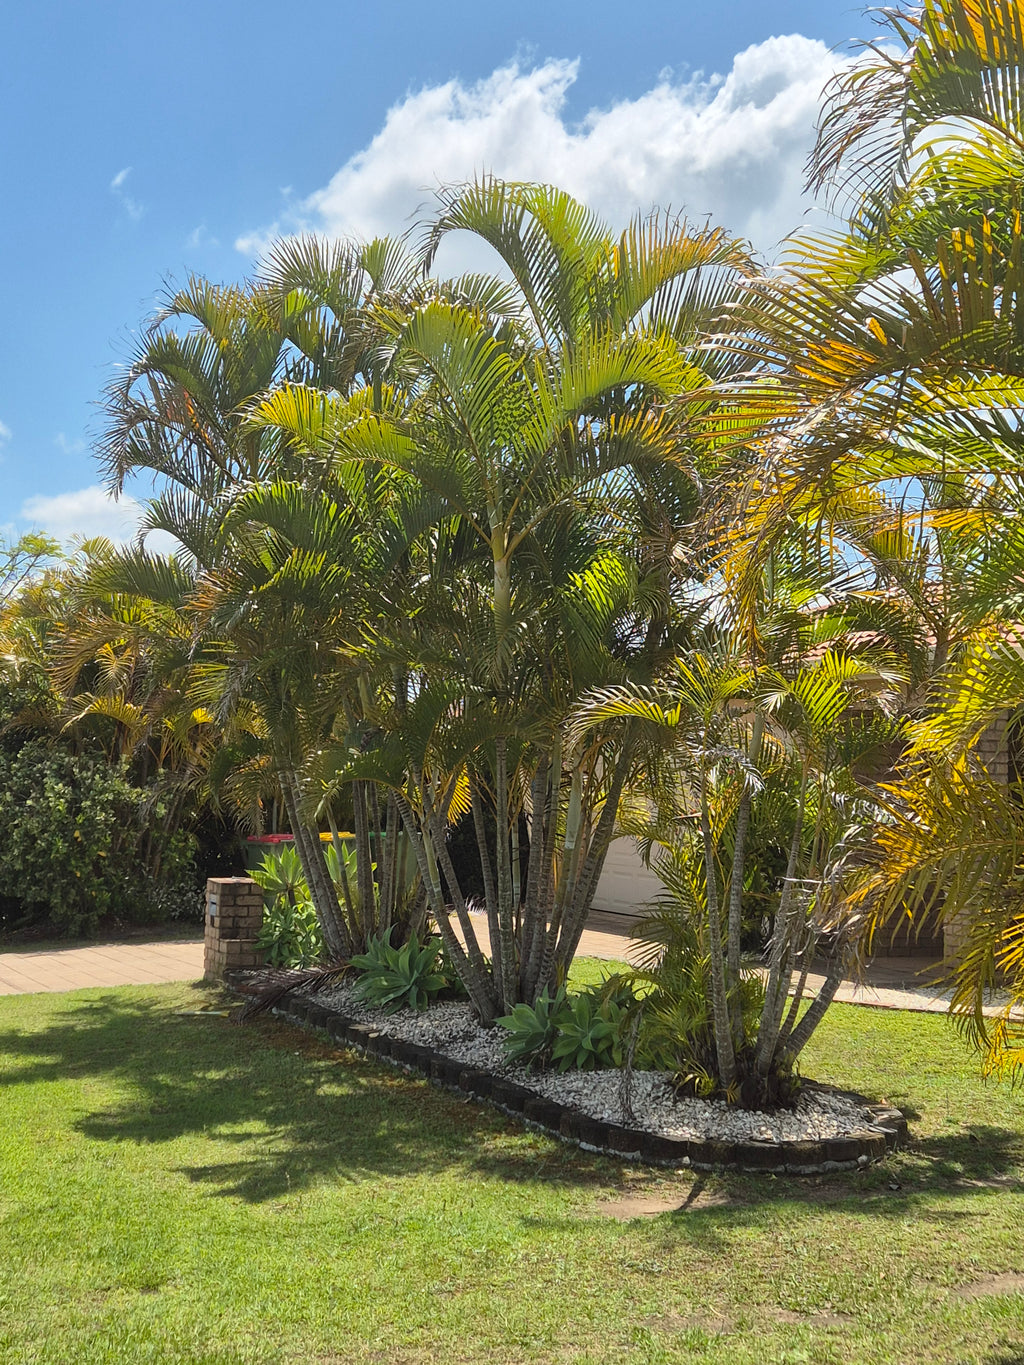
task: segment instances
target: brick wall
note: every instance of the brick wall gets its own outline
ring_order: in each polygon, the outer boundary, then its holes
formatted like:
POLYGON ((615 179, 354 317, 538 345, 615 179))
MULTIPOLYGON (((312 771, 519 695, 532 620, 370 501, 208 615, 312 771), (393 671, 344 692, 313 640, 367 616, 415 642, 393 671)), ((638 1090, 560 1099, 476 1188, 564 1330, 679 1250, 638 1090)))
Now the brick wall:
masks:
POLYGON ((229 971, 256 969, 264 965, 262 953, 256 947, 255 941, 262 925, 263 913, 263 891, 256 882, 246 877, 210 878, 207 883, 204 952, 204 977, 208 980, 220 980, 229 971))
MULTIPOLYGON (((985 730, 977 742, 976 753, 992 780, 1002 784, 1008 783, 1010 774, 1008 731, 1009 713, 1006 713, 985 730)), ((943 921, 944 955, 948 960, 957 960, 966 944, 970 915, 960 911, 959 915, 947 915, 943 921)))

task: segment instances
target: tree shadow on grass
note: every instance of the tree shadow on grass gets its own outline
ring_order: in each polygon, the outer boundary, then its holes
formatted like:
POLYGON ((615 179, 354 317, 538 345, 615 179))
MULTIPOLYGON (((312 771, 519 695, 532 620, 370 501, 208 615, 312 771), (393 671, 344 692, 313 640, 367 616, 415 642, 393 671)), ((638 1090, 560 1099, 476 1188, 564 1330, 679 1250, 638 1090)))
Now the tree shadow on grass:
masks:
MULTIPOLYGON (((266 1016, 242 1028, 224 1017, 181 1015, 167 1002, 117 994, 92 995, 54 1006, 49 1024, 37 1030, 0 1032, 0 1055, 10 1056, 6 1084, 98 1078, 117 1083, 127 1095, 114 1109, 91 1111, 74 1124, 90 1140, 165 1144, 205 1136, 238 1147, 238 1159, 181 1164, 176 1170, 215 1193, 259 1203, 327 1179, 356 1181, 457 1170, 513 1182, 543 1182, 585 1188, 675 1179, 670 1173, 639 1170, 526 1131, 515 1120, 336 1047, 301 1029, 266 1016)), ((1024 1131, 976 1126, 969 1132, 929 1137, 878 1167, 817 1177, 687 1176, 670 1224, 701 1240, 714 1239, 714 1226, 760 1215, 766 1205, 794 1202, 822 1207, 838 1205, 883 1216, 914 1216, 949 1222, 981 1216, 957 1205, 964 1196, 1015 1187, 1024 1158, 1024 1131)), ((196 1006, 214 997, 207 987, 193 992, 196 1006)))
POLYGON ((1024 1131, 978 1125, 970 1133, 935 1136, 911 1142, 907 1148, 864 1170, 843 1171, 813 1176, 772 1178, 730 1173, 698 1176, 684 1203, 670 1213, 673 1226, 689 1222, 737 1224, 762 1217, 766 1207, 782 1205, 808 1207, 818 1210, 841 1208, 846 1212, 902 1220, 908 1217, 935 1223, 965 1223, 988 1216, 982 1207, 964 1207, 964 1200, 1024 1188, 1024 1131))
MULTIPOLYGON (((239 1028, 233 1020, 213 1014, 198 1017, 175 1013, 182 1006, 105 994, 67 1003, 40 1029, 0 1031, 0 1056, 6 1056, 5 1085, 99 1079, 113 1082, 122 1091, 115 1108, 94 1110, 73 1121, 75 1129, 91 1140, 145 1144, 205 1138, 238 1146, 238 1159, 178 1165, 178 1172, 220 1194, 258 1204, 327 1179, 357 1181, 460 1169, 505 1180, 602 1186, 616 1179, 621 1164, 586 1155, 529 1132, 489 1107, 467 1102, 383 1065, 365 1061, 303 1030, 268 1017, 239 1028)), ((198 992, 193 1005, 205 1003, 198 992)))
MULTIPOLYGON (((921 1141, 869 1168, 808 1176, 753 1175, 727 1171, 690 1173, 685 1191, 665 1172, 635 1167, 621 1182, 621 1198, 604 1199, 593 1211, 621 1221, 653 1218, 668 1247, 678 1236, 712 1254, 725 1253, 731 1244, 723 1235, 730 1229, 763 1223, 774 1209, 804 1209, 814 1214, 830 1212, 963 1226, 989 1216, 983 1200, 1011 1190, 1023 1190, 1024 1132, 980 1125, 969 1136, 942 1136, 921 1141)), ((553 1227, 552 1219, 526 1219, 539 1227, 553 1227)), ((568 1233, 573 1223, 571 1214, 557 1221, 568 1233)))

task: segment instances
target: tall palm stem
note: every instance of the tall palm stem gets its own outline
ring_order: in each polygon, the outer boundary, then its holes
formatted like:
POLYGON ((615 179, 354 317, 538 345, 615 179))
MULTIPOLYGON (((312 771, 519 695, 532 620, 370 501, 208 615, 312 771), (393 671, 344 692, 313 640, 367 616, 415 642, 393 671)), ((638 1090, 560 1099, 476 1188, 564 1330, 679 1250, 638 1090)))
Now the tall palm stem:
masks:
POLYGON ((723 947, 723 929, 719 907, 718 877, 709 805, 706 753, 707 737, 705 732, 705 757, 701 765, 700 820, 706 887, 706 900, 712 992, 712 1015, 720 1084, 727 1094, 734 1093, 737 1081, 737 1068, 729 1006, 723 947))
POLYGON ((755 1069, 760 1076, 767 1076, 776 1050, 791 973, 790 947, 795 921, 801 910, 797 888, 797 871, 803 827, 810 767, 806 758, 803 767, 794 830, 788 855, 784 884, 777 914, 758 1035, 755 1069))
POLYGON ((324 940, 333 959, 350 957, 352 950, 351 938, 338 911, 338 902, 326 868, 318 832, 310 830, 303 817, 301 793, 296 773, 290 765, 285 764, 278 767, 282 797, 292 830, 296 846, 324 940))
MULTIPOLYGON (((747 843, 750 823, 753 792, 749 782, 745 780, 737 811, 733 858, 730 878, 727 941, 727 987, 729 996, 734 1046, 740 1047, 743 1033, 742 1008, 739 989, 740 974, 742 922, 742 902, 745 876, 747 843)), ((765 722, 762 712, 756 712, 751 730, 749 759, 752 766, 756 766, 759 760, 765 722)))
POLYGON ((496 809, 497 855, 498 937, 500 948, 499 981, 502 1003, 510 1011, 517 999, 516 981, 515 938, 513 915, 509 803, 506 737, 500 736, 496 739, 495 796, 496 809))
POLYGON ((469 777, 471 806, 475 834, 482 875, 493 971, 496 979, 500 980, 500 953, 501 949, 498 922, 498 892, 488 843, 485 807, 479 777, 471 772, 469 777))
POLYGON ((545 753, 538 762, 531 783, 531 819, 528 864, 521 933, 523 953, 520 971, 520 997, 528 1001, 534 997, 537 971, 546 925, 542 893, 542 879, 546 838, 547 789, 551 762, 545 753))
POLYGON ((576 952, 587 921, 614 832, 623 791, 633 763, 635 740, 631 732, 626 731, 604 799, 600 815, 588 840, 574 880, 568 918, 562 927, 554 963, 560 972, 566 973, 576 952))
POLYGON ((460 942, 452 926, 449 911, 444 901, 435 858, 428 856, 428 843, 407 797, 399 792, 396 799, 417 863, 425 890, 427 903, 433 916, 446 951, 467 991, 482 1022, 486 1024, 492 1023, 498 1012, 485 969, 473 959, 460 942))

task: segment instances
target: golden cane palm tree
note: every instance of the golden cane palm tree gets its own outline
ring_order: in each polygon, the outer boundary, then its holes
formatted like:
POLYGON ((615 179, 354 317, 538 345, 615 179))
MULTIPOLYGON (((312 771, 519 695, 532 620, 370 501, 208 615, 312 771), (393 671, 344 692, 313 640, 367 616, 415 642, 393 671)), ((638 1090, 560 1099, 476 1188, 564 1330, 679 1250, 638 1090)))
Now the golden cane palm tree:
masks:
MULTIPOLYGON (((145 520, 176 535, 194 572, 197 631, 187 690, 227 727, 231 707, 256 708, 297 826, 311 818, 316 781, 350 786, 357 814, 382 780, 413 844, 443 933, 483 1016, 535 995, 567 968, 583 926, 634 757, 618 731, 573 747, 564 739, 565 719, 580 689, 646 674, 670 638, 674 517, 690 518, 699 496, 694 458, 668 400, 687 390, 695 412, 707 403, 708 379, 726 373, 732 360, 699 350, 700 331, 732 295, 748 258, 725 234, 666 218, 639 219, 617 238, 571 198, 552 189, 487 180, 448 194, 425 235, 423 266, 449 231, 474 231, 497 250, 512 281, 475 275, 448 283, 416 279, 394 243, 345 248, 305 241, 281 245, 251 287, 223 291, 196 280, 172 299, 112 396, 105 454, 114 484, 143 469, 165 481, 145 520), (445 846, 444 821, 462 808, 473 813, 484 867, 496 970, 488 976, 445 846), (521 886, 516 840, 522 810, 533 819, 529 869, 521 886), (440 872, 459 918, 465 949, 450 930, 440 872), (346 754, 331 774, 318 756, 333 740, 346 754), (499 833, 490 868, 486 826, 493 817, 499 833), (381 767, 390 735, 403 761, 381 767)), ((310 888, 318 887, 319 841, 300 838, 310 888)))
POLYGON ((808 609, 809 587, 774 565, 772 598, 762 600, 757 653, 751 651, 749 630, 725 629, 722 596, 696 647, 676 658, 656 686, 620 686, 596 691, 579 706, 574 723, 581 727, 618 720, 638 730, 648 749, 647 767, 658 818, 634 826, 685 859, 692 829, 691 870, 701 922, 695 930, 709 957, 710 1009, 716 1059, 710 1078, 728 1100, 755 1107, 786 1097, 793 1067, 833 998, 849 962, 842 941, 832 947, 826 979, 810 1006, 801 1013, 811 957, 830 941, 820 904, 834 850, 869 807, 854 772, 858 761, 874 744, 900 675, 880 652, 860 657, 844 648, 845 619, 808 609), (781 875, 757 1018, 751 1016, 750 965, 741 959, 742 901, 760 832, 784 844, 781 875))
MULTIPOLYGON (((400 254, 375 243, 362 250, 301 243, 281 246, 267 264, 266 278, 244 287, 221 289, 196 279, 175 294, 149 329, 132 364, 108 394, 108 426, 101 449, 112 485, 118 489, 130 475, 148 471, 160 485, 144 516, 143 535, 156 528, 172 534, 183 549, 179 560, 194 582, 190 609, 196 613, 200 590, 208 596, 220 575, 263 560, 265 569, 281 551, 272 526, 246 528, 228 512, 246 490, 279 480, 306 479, 313 491, 323 474, 287 431, 250 421, 252 405, 283 383, 310 380, 350 389, 361 386, 371 363, 360 330, 360 308, 379 280, 390 289, 401 274, 400 254)), ((299 713, 287 698, 296 692, 285 680, 286 669, 254 718, 247 713, 255 699, 238 692, 245 736, 254 737, 253 725, 263 733, 287 804, 327 944, 337 953, 345 947, 336 901, 299 777, 305 756, 293 742, 299 713)), ((205 619, 199 611, 188 688, 209 684, 215 665, 201 651, 215 649, 229 658, 233 639, 251 644, 244 605, 216 639, 201 635, 205 619)), ((220 697, 219 719, 227 734, 232 730, 230 697, 220 697)), ((316 648, 316 629, 295 642, 297 650, 316 648)), ((263 639, 269 658, 285 642, 263 639)), ((140 553, 151 574, 160 560, 140 553)))
MULTIPOLYGON (((459 570, 447 551, 430 553, 431 567, 444 575, 432 593, 433 612, 419 604, 411 653, 402 657, 400 639, 387 647, 408 671, 438 676, 437 688, 418 680, 416 706, 398 700, 406 733, 436 693, 448 694, 458 725, 465 733, 471 714, 485 725, 476 742, 494 746, 486 785, 501 830, 495 867, 492 945, 503 996, 489 1005, 489 1016, 518 997, 522 956, 512 938, 515 917, 510 823, 516 824, 526 791, 511 754, 521 745, 527 723, 550 727, 572 680, 558 679, 551 648, 552 620, 544 615, 545 579, 555 565, 599 573, 586 525, 586 505, 596 505, 598 488, 629 461, 664 459, 667 424, 625 419, 599 438, 593 429, 580 437, 575 427, 612 386, 646 384, 662 394, 675 390, 689 372, 673 344, 654 340, 616 351, 609 340, 593 363, 552 383, 528 353, 467 308, 433 301, 405 321, 395 339, 395 364, 420 376, 414 404, 399 413, 368 408, 354 421, 342 420, 337 402, 328 423, 340 463, 390 471, 418 486, 435 552, 439 538, 461 540, 459 570), (449 694, 452 674, 462 681, 458 701, 449 694), (456 612, 440 610, 443 594, 456 612)), ((453 890, 444 837, 447 805, 459 784, 458 770, 436 790, 439 749, 401 765, 396 779, 435 914, 447 938, 447 913, 430 860, 435 859, 453 890)), ((464 903, 454 894, 469 958, 453 938, 448 947, 472 989, 484 996, 480 951, 464 903)), ((602 557, 605 597, 615 603, 625 568, 609 542, 602 557)), ((585 622, 587 598, 602 586, 581 572, 574 587, 578 624, 585 622)), ((563 779, 560 771, 545 781, 545 803, 558 808, 563 779)), ((266 420, 281 421, 285 393, 266 404, 266 420)), ((591 761, 589 807, 598 801, 597 755, 591 761)), ((593 858, 575 860, 586 887, 593 878, 593 858)), ((366 759, 348 767, 353 782, 370 770, 366 759)), ((538 879, 542 840, 532 844, 538 879)), ((621 788, 628 758, 611 780, 621 788)), ((484 795, 476 783, 478 825, 484 795)), ((569 906, 574 925, 581 909, 569 906)))
POLYGON ((1003 794, 1001 834, 984 843, 992 876, 954 876, 943 840, 967 838, 973 790, 979 829, 991 829, 994 796, 971 753, 994 714, 1021 695, 1003 685, 1014 669, 1023 577, 1020 522, 1024 491, 1020 414, 1024 407, 1024 254, 1020 208, 1024 174, 1024 114, 1019 77, 1024 58, 1024 8, 1015 0, 928 0, 919 10, 890 13, 884 22, 902 52, 883 45, 837 79, 826 102, 811 168, 811 186, 829 190, 851 216, 846 230, 830 235, 796 238, 782 274, 754 282, 738 312, 735 345, 760 372, 726 387, 731 432, 746 444, 733 466, 731 495, 739 512, 726 539, 725 570, 752 604, 765 562, 791 536, 820 537, 821 553, 853 574, 872 577, 877 617, 902 601, 902 619, 928 647, 917 704, 926 712, 902 777, 888 788, 885 813, 864 848, 864 868, 850 855, 851 895, 867 926, 942 894, 944 916, 967 915, 973 927, 972 948, 957 966, 957 1011, 968 1011, 975 1037, 995 1039, 993 1058, 1007 1055, 1007 1022, 990 1032, 981 1011, 995 961, 1009 976, 1015 998, 1024 993, 1024 965, 1015 910, 1007 922, 1000 880, 1016 865, 1017 805, 1003 794))
MULTIPOLYGON (((474 279, 377 312, 390 346, 390 374, 408 396, 405 405, 351 405, 291 388, 270 396, 259 418, 334 453, 336 462, 393 470, 418 485, 425 522, 420 547, 435 591, 400 643, 386 645, 415 678, 415 705, 403 698, 388 724, 397 732, 445 698, 417 748, 391 771, 443 932, 449 937, 435 861, 452 889, 443 832, 448 805, 466 784, 480 846, 495 968, 490 988, 482 976, 480 950, 460 893, 453 894, 466 951, 452 938, 449 950, 489 1015, 542 991, 569 964, 592 899, 633 755, 616 737, 574 748, 564 739, 565 719, 580 688, 649 669, 652 653, 664 648, 669 617, 662 559, 639 510, 656 483, 691 513, 696 502, 694 468, 666 399, 708 387, 708 358, 697 351, 698 330, 727 299, 747 258, 719 231, 689 232, 679 220, 639 221, 617 239, 578 203, 554 189, 485 180, 445 196, 441 213, 426 231, 425 262, 450 230, 472 231, 496 248, 515 284, 474 279), (518 887, 517 829, 524 808, 531 814, 530 867, 518 887), (484 832, 491 812, 499 830, 493 865, 484 832)), ((370 771, 380 754, 347 765, 350 780, 370 771)))

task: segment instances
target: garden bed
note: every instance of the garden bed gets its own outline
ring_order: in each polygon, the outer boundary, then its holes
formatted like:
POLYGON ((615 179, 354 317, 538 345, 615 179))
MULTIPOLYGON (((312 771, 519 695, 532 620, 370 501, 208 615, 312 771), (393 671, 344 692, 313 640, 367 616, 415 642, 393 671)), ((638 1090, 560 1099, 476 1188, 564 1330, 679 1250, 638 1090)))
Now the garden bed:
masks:
POLYGON ((344 984, 309 995, 297 990, 283 997, 275 1011, 295 1023, 325 1031, 335 1041, 493 1105, 518 1119, 582 1148, 654 1165, 709 1170, 730 1168, 771 1173, 812 1174, 869 1165, 906 1141, 907 1123, 900 1110, 873 1103, 863 1096, 805 1081, 795 1108, 770 1113, 733 1109, 720 1102, 675 1097, 664 1073, 636 1071, 628 1082, 624 1071, 532 1071, 509 1063, 504 1057, 501 1032, 480 1027, 467 1004, 442 1002, 418 1013, 407 1009, 389 1015, 360 1003, 352 985, 344 984))

